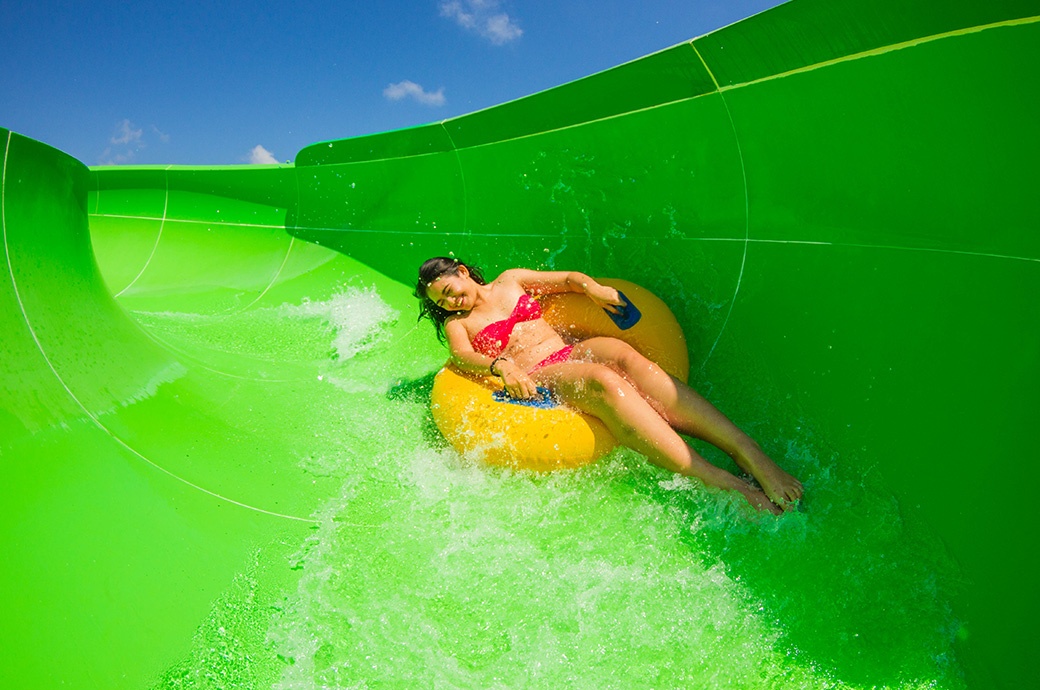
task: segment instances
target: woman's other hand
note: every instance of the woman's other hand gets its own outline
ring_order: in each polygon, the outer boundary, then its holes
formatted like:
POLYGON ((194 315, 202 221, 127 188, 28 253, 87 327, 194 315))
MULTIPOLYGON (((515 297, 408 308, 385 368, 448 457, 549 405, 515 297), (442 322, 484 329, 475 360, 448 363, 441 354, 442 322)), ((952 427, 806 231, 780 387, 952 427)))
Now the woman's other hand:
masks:
POLYGON ((503 360, 496 366, 507 392, 514 398, 528 399, 537 396, 537 387, 534 381, 520 367, 508 360, 503 360))
POLYGON ((620 313, 619 308, 625 305, 624 301, 620 297, 618 291, 614 288, 600 284, 590 279, 586 282, 582 286, 587 296, 601 308, 615 314, 620 313))

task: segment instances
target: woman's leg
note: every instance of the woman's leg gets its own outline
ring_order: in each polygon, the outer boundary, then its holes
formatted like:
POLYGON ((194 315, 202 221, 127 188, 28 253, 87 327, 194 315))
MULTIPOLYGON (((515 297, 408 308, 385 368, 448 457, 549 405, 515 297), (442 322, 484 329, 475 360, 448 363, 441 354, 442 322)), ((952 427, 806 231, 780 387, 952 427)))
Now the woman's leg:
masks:
POLYGON ((689 446, 681 438, 662 417, 621 375, 604 365, 569 361, 545 367, 533 373, 532 378, 539 384, 548 386, 565 402, 600 419, 620 443, 647 456, 654 464, 683 475, 697 477, 709 485, 725 489, 740 491, 753 506, 777 513, 779 509, 761 492, 743 480, 708 462, 689 446))
POLYGON ((755 477, 771 500, 786 508, 801 497, 803 489, 800 482, 777 465, 762 451, 761 447, 708 401, 687 385, 664 372, 660 367, 623 341, 614 338, 600 337, 578 343, 572 357, 576 359, 588 359, 616 368, 658 411, 670 425, 679 431, 709 442, 730 455, 741 469, 755 477))

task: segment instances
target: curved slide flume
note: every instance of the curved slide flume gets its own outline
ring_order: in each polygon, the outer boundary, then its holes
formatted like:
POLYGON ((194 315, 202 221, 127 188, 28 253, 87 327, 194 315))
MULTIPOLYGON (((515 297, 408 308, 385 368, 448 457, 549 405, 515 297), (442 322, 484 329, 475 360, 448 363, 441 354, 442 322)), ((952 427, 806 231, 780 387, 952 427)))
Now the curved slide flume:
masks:
POLYGON ((971 3, 913 10, 900 3, 798 1, 603 73, 491 109, 418 128, 309 146, 289 166, 88 168, 58 151, 3 129, 0 290, 0 463, 5 475, 0 527, 4 687, 208 687, 222 681, 290 687, 305 673, 310 682, 483 682, 493 677, 549 687, 602 676, 665 686, 759 677, 767 687, 1028 686, 1038 607, 1030 500, 1038 479, 1030 426, 1040 401, 1040 218, 1034 196, 1040 98, 1029 67, 1040 63, 1040 13, 1033 2, 971 3), (428 423, 428 386, 444 354, 426 330, 414 331, 409 283, 421 259, 451 251, 496 271, 515 265, 577 269, 636 282, 667 299, 689 336, 692 382, 802 476, 809 490, 802 513, 747 535, 699 499, 624 454, 572 475, 548 479, 512 477, 452 459, 428 423), (673 604, 682 622, 658 648, 629 611, 666 615, 673 604), (628 636, 616 665, 592 652, 622 634, 596 626, 609 619, 628 636), (546 578, 520 605, 485 618, 534 577, 546 578), (710 654, 696 644, 709 628, 721 641, 710 654), (676 602, 696 591, 706 618, 676 602), (545 646, 532 652, 516 630, 530 630, 545 646), (650 572, 680 588, 674 602, 650 572), (691 644, 699 664, 673 651, 691 644))

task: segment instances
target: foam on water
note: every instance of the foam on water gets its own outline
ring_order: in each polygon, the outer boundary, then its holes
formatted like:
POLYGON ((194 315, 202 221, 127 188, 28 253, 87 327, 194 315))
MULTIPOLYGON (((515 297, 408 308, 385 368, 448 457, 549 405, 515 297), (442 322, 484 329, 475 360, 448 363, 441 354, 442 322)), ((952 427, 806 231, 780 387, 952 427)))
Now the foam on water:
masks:
MULTIPOLYGON (((299 467, 315 476, 342 478, 342 488, 315 514, 320 524, 283 564, 299 574, 294 586, 259 605, 254 587, 238 583, 221 599, 197 638, 195 655, 164 678, 165 687, 375 688, 380 687, 580 688, 679 687, 732 688, 963 688, 952 647, 958 624, 946 603, 958 577, 941 544, 922 526, 907 519, 876 477, 855 470, 863 461, 820 456, 810 431, 771 451, 800 477, 808 489, 803 511, 777 519, 753 512, 740 498, 714 492, 650 466, 634 452, 622 451, 589 468, 546 475, 487 468, 455 454, 431 428, 428 378, 393 384, 407 363, 386 333, 395 316, 374 291, 361 290, 320 303, 280 307, 283 332, 296 343, 325 339, 323 348, 308 348, 316 371, 337 367, 327 399, 307 402, 306 413, 330 419, 325 438, 301 437, 299 467), (234 645, 227 638, 233 630, 249 631, 234 645)), ((267 321, 273 314, 259 310, 235 318, 267 321)), ((420 369, 435 372, 441 353, 420 369)))
POLYGON ((347 287, 324 300, 305 300, 301 303, 259 308, 228 314, 205 314, 167 311, 133 311, 135 318, 150 331, 169 341, 190 344, 193 351, 205 350, 277 363, 300 362, 320 362, 325 369, 348 360, 377 346, 388 337, 388 329, 400 315, 371 288, 347 287))
POLYGON ((955 624, 936 587, 933 553, 923 552, 884 506, 866 512, 867 528, 849 533, 850 521, 838 518, 835 525, 817 525, 836 512, 789 515, 779 520, 750 514, 741 501, 709 493, 690 480, 662 477, 633 454, 622 453, 592 468, 546 477, 490 470, 471 464, 448 450, 406 445, 378 460, 388 471, 351 479, 321 514, 321 527, 295 556, 303 573, 296 593, 274 621, 270 638, 281 656, 294 661, 282 674, 278 688, 343 687, 788 687, 958 687, 959 674, 949 655, 955 624))
POLYGON ((335 335, 331 344, 337 360, 347 360, 385 340, 388 326, 398 319, 399 314, 382 300, 375 289, 348 288, 329 299, 315 302, 306 300, 300 305, 283 305, 277 309, 278 313, 292 319, 316 318, 328 323, 335 335))

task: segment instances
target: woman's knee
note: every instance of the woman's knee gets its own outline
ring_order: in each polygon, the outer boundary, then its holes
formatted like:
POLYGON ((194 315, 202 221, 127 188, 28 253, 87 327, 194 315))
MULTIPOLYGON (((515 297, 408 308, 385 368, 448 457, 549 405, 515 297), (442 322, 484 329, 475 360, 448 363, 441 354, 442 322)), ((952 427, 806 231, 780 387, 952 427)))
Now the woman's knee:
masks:
POLYGON ((606 365, 595 365, 590 367, 584 379, 584 386, 589 395, 596 399, 609 402, 625 395, 625 388, 631 387, 620 374, 606 365))
POLYGON ((614 359, 614 363, 621 371, 630 376, 649 369, 654 366, 653 362, 648 359, 632 346, 619 340, 620 344, 616 348, 616 353, 614 359))

